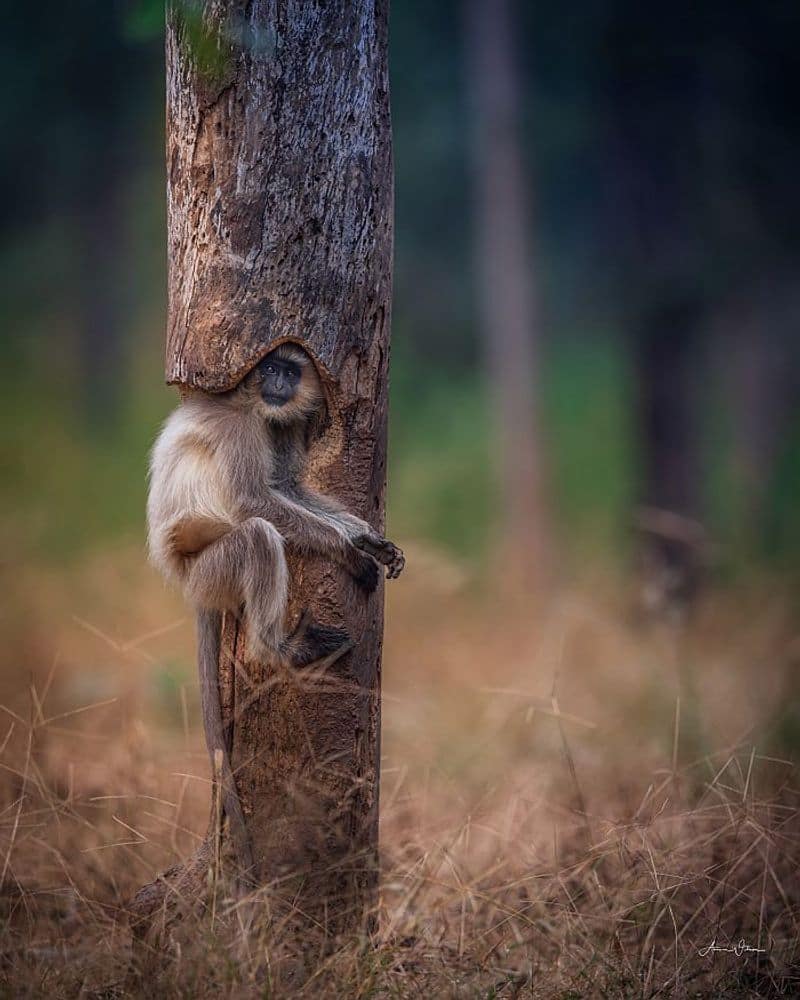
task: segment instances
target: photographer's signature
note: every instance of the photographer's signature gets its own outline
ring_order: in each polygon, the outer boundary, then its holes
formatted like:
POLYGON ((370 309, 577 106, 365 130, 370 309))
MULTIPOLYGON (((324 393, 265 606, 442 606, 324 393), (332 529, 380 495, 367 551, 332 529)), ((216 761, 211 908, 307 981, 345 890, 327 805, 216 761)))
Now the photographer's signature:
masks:
POLYGON ((729 953, 741 957, 750 953, 765 953, 766 949, 750 946, 742 939, 730 946, 718 945, 715 937, 710 944, 705 947, 698 950, 698 954, 702 957, 716 953, 729 953))

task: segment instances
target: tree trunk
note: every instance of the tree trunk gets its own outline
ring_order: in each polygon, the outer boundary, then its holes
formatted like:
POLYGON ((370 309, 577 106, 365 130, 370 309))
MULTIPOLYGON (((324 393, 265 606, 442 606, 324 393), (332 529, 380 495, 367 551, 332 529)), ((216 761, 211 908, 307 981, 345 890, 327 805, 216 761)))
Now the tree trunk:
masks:
POLYGON ((652 614, 682 620, 694 601, 702 576, 707 555, 705 533, 699 520, 703 502, 698 405, 701 313, 695 300, 654 303, 641 321, 634 344, 638 406, 638 429, 642 471, 638 527, 641 532, 639 552, 643 607, 652 614))
POLYGON ((800 310, 800 299, 792 283, 774 279, 744 289, 718 313, 713 344, 717 366, 725 375, 733 442, 733 485, 736 501, 738 557, 746 559, 759 558, 769 553, 778 542, 779 533, 772 493, 795 410, 794 402, 799 396, 796 332, 800 310))
MULTIPOLYGON (((268 351, 285 339, 301 343, 318 361, 329 395, 330 423, 311 455, 310 480, 381 530, 383 526, 392 244, 392 169, 387 67, 387 3, 357 0, 347 4, 206 0, 199 42, 192 8, 174 6, 168 15, 167 54, 169 309, 166 370, 168 381, 219 392, 233 385, 268 351)), ((230 615, 224 622, 220 664, 222 701, 229 725, 231 756, 253 844, 259 883, 269 894, 270 913, 334 933, 362 926, 376 895, 383 589, 366 600, 339 569, 322 560, 290 558, 292 622, 307 607, 319 621, 345 626, 357 644, 321 678, 308 673, 286 673, 251 658, 243 625, 230 615)), ((166 876, 184 897, 203 895, 211 848, 208 841, 192 861, 166 876)), ((139 892, 136 908, 150 920, 165 900, 163 881, 139 892)))
POLYGON ((546 558, 547 538, 542 491, 542 456, 538 434, 539 323, 534 284, 534 259, 529 232, 531 224, 519 134, 519 101, 513 49, 512 0, 487 3, 483 0, 466 0, 467 63, 474 108, 474 199, 476 264, 481 293, 481 320, 493 418, 492 450, 499 458, 501 557, 505 572, 519 581, 540 582, 546 558))

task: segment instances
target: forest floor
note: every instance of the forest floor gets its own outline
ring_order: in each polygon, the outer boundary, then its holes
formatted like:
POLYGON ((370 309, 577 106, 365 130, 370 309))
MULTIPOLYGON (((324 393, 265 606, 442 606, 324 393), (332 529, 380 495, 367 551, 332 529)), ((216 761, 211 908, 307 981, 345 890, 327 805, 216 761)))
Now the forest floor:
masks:
POLYGON ((167 949, 157 973, 138 979, 130 973, 131 942, 122 911, 137 887, 192 851, 206 831, 209 783, 194 677, 192 626, 178 596, 166 593, 137 552, 119 547, 64 570, 23 569, 9 582, 0 665, 0 995, 11 997, 269 997, 734 997, 800 995, 800 784, 793 760, 800 751, 800 710, 796 695, 800 644, 782 591, 768 581, 707 597, 689 629, 647 627, 635 619, 617 583, 600 575, 553 597, 545 608, 494 606, 460 567, 408 545, 409 570, 387 590, 381 827, 382 875, 379 929, 371 941, 345 942, 332 954, 317 958, 298 945, 292 970, 267 942, 232 960, 206 920, 191 940, 167 949))

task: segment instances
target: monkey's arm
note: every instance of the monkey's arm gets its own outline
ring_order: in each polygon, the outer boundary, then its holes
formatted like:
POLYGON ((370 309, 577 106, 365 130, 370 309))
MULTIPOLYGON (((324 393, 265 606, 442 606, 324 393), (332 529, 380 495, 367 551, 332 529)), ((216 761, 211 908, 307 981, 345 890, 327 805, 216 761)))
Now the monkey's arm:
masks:
POLYGON ((296 490, 297 501, 307 509, 334 523, 345 533, 352 544, 367 553, 387 568, 387 575, 390 579, 399 576, 405 564, 405 558, 401 550, 393 543, 379 534, 365 521, 350 513, 335 499, 319 493, 304 485, 297 485, 296 490))
POLYGON ((270 489, 262 496, 244 498, 238 505, 242 518, 261 517, 273 524, 288 544, 299 552, 319 554, 331 558, 344 567, 362 588, 371 593, 377 585, 378 573, 374 560, 363 550, 354 544, 342 528, 324 515, 305 507, 301 502, 270 489))

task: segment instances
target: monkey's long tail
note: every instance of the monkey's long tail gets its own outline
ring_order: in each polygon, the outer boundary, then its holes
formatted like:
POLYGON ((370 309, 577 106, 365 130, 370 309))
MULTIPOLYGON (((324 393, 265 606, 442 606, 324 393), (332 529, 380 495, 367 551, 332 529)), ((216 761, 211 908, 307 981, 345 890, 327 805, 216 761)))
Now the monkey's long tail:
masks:
POLYGON ((243 875, 251 874, 254 867, 252 847, 234 778, 224 731, 219 690, 219 660, 221 644, 221 613, 214 611, 198 610, 197 619, 198 663, 201 692, 201 702, 204 727, 209 754, 213 762, 215 749, 222 751, 222 791, 224 812, 227 816, 238 864, 243 875))

